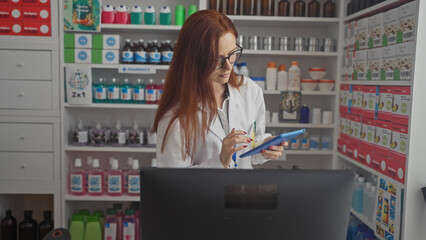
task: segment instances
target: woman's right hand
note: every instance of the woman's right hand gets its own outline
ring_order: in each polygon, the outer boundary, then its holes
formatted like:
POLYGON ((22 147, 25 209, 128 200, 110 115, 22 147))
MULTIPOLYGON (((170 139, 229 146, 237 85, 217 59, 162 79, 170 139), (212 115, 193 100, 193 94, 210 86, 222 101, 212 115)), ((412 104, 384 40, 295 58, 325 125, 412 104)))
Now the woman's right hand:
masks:
POLYGON ((236 152, 241 150, 247 147, 249 145, 245 145, 235 146, 235 145, 243 143, 249 143, 254 140, 249 137, 245 136, 247 133, 243 131, 239 130, 235 130, 235 127, 223 140, 220 155, 220 159, 224 168, 228 168, 232 160, 232 155, 236 152))

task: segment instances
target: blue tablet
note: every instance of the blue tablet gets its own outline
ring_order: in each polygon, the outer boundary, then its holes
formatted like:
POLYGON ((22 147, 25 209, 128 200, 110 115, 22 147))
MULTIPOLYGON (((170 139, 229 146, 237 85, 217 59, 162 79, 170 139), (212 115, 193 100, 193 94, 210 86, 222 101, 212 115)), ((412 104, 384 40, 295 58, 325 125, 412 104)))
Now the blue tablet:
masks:
POLYGON ((260 153, 263 150, 265 150, 272 146, 280 145, 282 141, 283 142, 287 141, 301 134, 307 130, 304 129, 300 129, 302 130, 299 130, 291 132, 281 134, 274 138, 252 149, 251 150, 240 155, 239 157, 242 158, 256 154, 260 153))

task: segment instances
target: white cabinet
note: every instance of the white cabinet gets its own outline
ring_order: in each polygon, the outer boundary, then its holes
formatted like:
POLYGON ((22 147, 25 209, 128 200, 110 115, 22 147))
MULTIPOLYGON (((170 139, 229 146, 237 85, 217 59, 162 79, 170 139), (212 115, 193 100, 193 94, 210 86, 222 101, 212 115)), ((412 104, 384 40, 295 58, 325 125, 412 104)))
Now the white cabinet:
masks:
POLYGON ((0 109, 20 109, 24 110, 27 109, 34 110, 38 109, 43 110, 47 110, 52 109, 53 104, 52 87, 52 83, 48 81, 26 81, 6 80, 2 80, 0 83, 0 109))
POLYGON ((15 79, 42 80, 52 80, 52 62, 51 51, 35 51, 13 50, 0 50, 0 70, 2 74, 0 78, 8 80, 15 79))
POLYGON ((0 180, 25 180, 29 181, 33 180, 40 181, 50 181, 54 180, 53 168, 54 164, 53 153, 43 153, 33 152, 29 153, 17 152, 0 152, 0 180))
POLYGON ((53 128, 52 124, 40 124, 4 123, 0 123, 0 151, 12 151, 47 152, 53 152, 53 128))

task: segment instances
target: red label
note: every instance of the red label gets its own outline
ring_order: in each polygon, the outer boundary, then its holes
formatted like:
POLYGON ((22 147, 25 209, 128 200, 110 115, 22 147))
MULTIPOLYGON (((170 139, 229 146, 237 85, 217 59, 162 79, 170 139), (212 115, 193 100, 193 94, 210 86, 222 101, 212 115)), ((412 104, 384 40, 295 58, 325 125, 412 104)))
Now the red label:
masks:
POLYGON ((361 147, 360 149, 359 147, 359 152, 358 161, 363 164, 369 167, 371 167, 373 153, 372 150, 369 150, 361 147))
POLYGON ((0 5, 0 22, 5 21, 13 21, 18 22, 22 20, 23 16, 23 14, 22 7, 18 6, 6 6, 0 5))
POLYGON ((388 158, 388 157, 380 155, 381 154, 374 153, 373 156, 371 164, 371 168, 381 173, 385 174, 387 166, 388 158))
POLYGON ((23 35, 40 36, 51 36, 51 24, 46 22, 24 22, 23 25, 23 35))
POLYGON ((0 21, 0 35, 22 35, 23 30, 23 26, 22 22, 8 21, 0 21))
POLYGON ((399 182, 404 184, 405 182, 406 164, 396 161, 391 158, 388 161, 386 172, 386 175, 391 178, 399 182))
POLYGON ((46 7, 50 6, 50 0, 20 0, 22 1, 22 5, 25 6, 35 6, 46 7))
POLYGON ((46 22, 50 22, 51 20, 51 12, 49 7, 32 7, 24 6, 23 9, 23 20, 26 21, 33 21, 46 22))

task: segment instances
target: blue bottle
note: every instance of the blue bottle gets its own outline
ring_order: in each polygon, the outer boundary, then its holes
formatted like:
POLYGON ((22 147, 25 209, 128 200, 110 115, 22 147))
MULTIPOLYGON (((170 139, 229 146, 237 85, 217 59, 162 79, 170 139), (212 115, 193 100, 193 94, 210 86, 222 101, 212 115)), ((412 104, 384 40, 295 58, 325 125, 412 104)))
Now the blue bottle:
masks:
POLYGON ((125 103, 128 104, 132 102, 132 92, 133 88, 132 85, 126 77, 121 84, 120 93, 120 97, 121 103, 125 103))
POLYGON ((298 122, 303 123, 309 123, 309 106, 308 108, 307 104, 303 104, 302 108, 300 110, 300 121, 298 122))

